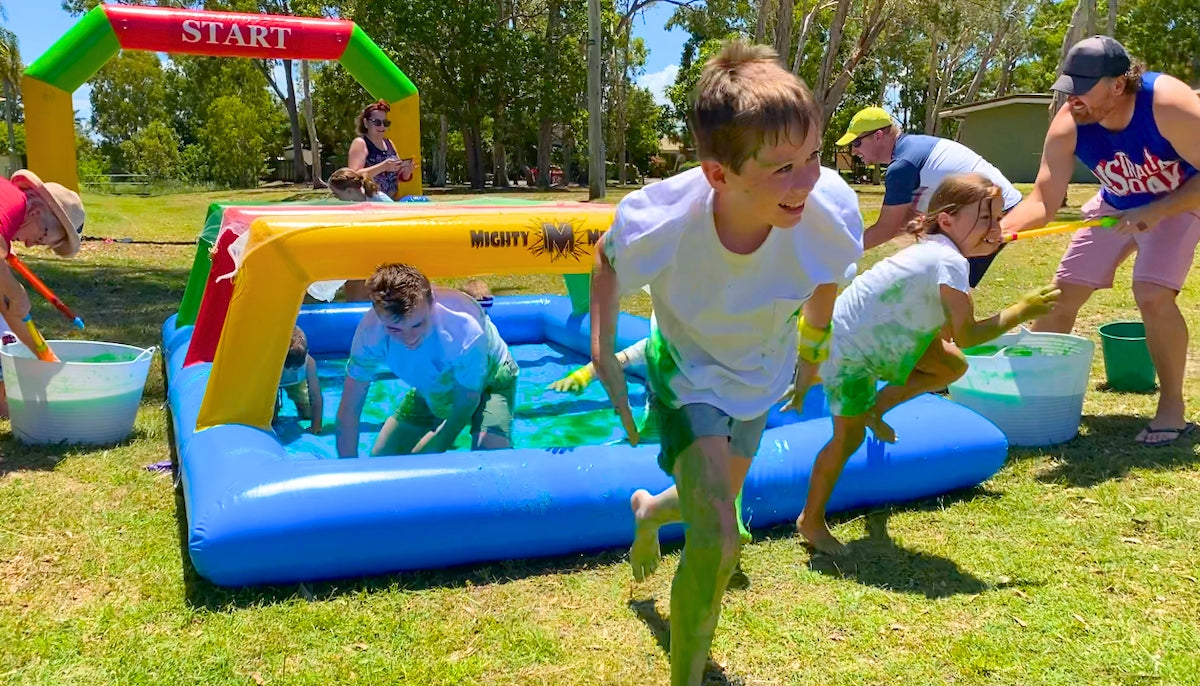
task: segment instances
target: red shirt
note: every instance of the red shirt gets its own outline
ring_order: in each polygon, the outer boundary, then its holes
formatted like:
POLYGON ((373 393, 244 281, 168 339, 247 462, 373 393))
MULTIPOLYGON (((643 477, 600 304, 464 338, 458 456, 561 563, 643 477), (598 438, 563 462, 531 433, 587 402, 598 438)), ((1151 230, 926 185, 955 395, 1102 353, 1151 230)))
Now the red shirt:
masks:
POLYGON ((26 194, 6 178, 0 177, 0 242, 0 246, 3 250, 3 254, 7 254, 9 246, 25 219, 27 206, 26 194))

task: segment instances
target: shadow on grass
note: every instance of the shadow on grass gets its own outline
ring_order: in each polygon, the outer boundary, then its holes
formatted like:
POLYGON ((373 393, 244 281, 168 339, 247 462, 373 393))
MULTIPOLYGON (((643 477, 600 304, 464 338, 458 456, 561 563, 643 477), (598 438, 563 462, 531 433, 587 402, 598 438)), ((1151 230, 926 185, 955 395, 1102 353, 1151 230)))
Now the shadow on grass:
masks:
POLYGON ((71 444, 27 445, 18 441, 12 433, 7 431, 0 435, 0 474, 0 479, 12 472, 25 471, 53 471, 60 462, 68 458, 118 448, 145 439, 151 436, 143 429, 135 426, 131 434, 120 442, 97 446, 71 444))
POLYGON ((73 328, 46 300, 29 289, 34 317, 46 338, 66 338, 110 341, 145 347, 160 344, 162 323, 177 310, 187 280, 190 264, 176 267, 155 267, 137 263, 137 257, 113 253, 78 261, 47 259, 30 259, 30 268, 68 305, 87 323, 84 332, 73 328))
POLYGON ((989 585, 971 574, 960 569, 957 563, 944 557, 907 549, 895 542, 886 529, 890 511, 877 511, 866 515, 867 537, 846 542, 846 552, 836 557, 820 554, 814 555, 809 562, 809 568, 817 572, 838 578, 849 579, 885 590, 918 594, 933 599, 963 594, 974 595, 988 589, 989 585))
MULTIPOLYGON (((628 606, 650 631, 658 644, 669 659, 670 653, 670 628, 668 620, 659 613, 655 600, 651 598, 643 600, 628 600, 628 606)), ((720 665, 709 658, 702 683, 703 686, 740 686, 745 683, 741 678, 728 676, 720 665)))
MULTIPOLYGON (((506 583, 532 577, 556 574, 567 574, 609 567, 625 560, 627 552, 624 548, 554 557, 468 565, 445 569, 412 571, 393 574, 296 584, 267 585, 238 588, 220 587, 202 578, 192 565, 189 554, 185 504, 181 492, 176 490, 176 512, 186 597, 190 606, 203 610, 222 611, 297 600, 322 601, 349 594, 390 590, 415 591, 506 583)), ((862 565, 854 569, 826 570, 817 565, 813 569, 893 590, 922 593, 932 598, 964 593, 977 593, 989 587, 948 560, 906 550, 887 539, 887 543, 862 552, 862 565)), ((959 501, 1001 495, 980 486, 937 497, 902 505, 884 511, 937 510, 959 501)), ((791 526, 779 526, 763 531, 756 531, 756 540, 793 538, 791 526)), ((682 548, 682 540, 663 544, 664 555, 682 548)), ((731 582, 730 591, 750 586, 749 576, 737 583, 731 582)), ((749 574, 753 574, 753 558, 743 552, 742 565, 750 564, 749 574)), ((837 517, 852 519, 856 513, 843 513, 837 517)), ((851 543, 852 549, 863 547, 865 543, 851 543)), ((866 539, 878 545, 882 539, 866 539)), ((738 683, 724 681, 704 683, 738 683)))
MULTIPOLYGON (((1133 441, 1139 431, 1146 426, 1149 418, 1142 416, 1116 415, 1084 415, 1081 424, 1082 435, 1057 448, 1051 468, 1037 477, 1042 483, 1063 483, 1076 487, 1090 487, 1110 480, 1121 479, 1134 469, 1170 470, 1190 467, 1200 462, 1200 452, 1196 448, 1197 432, 1180 438, 1171 445, 1149 448, 1133 441)), ((1033 451, 1019 451, 1015 457, 1025 456, 1033 451)))

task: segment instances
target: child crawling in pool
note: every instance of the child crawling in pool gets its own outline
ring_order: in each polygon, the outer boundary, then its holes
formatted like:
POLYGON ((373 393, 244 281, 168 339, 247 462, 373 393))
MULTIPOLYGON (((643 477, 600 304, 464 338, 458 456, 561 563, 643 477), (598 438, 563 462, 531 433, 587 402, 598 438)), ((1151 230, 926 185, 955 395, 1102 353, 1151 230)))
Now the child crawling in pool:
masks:
POLYGON ((315 359, 309 354, 306 334, 299 326, 295 325, 281 375, 274 412, 273 422, 277 419, 282 406, 282 400, 285 395, 295 404, 298 419, 311 421, 309 432, 315 435, 321 434, 323 421, 323 402, 320 383, 315 359))
POLYGON ((977 321, 970 293, 968 258, 992 255, 1000 246, 1001 189, 981 174, 948 175, 933 193, 928 213, 914 220, 908 228, 918 242, 885 259, 855 279, 835 300, 829 356, 819 369, 833 417, 833 436, 818 455, 812 471, 806 505, 797 522, 797 530, 816 550, 834 555, 845 550, 825 524, 825 507, 846 461, 863 443, 868 426, 881 441, 895 442, 895 433, 882 419, 887 411, 920 394, 945 387, 967 371, 967 362, 960 349, 989 341, 1023 322, 1047 314, 1060 294, 1050 285, 1023 295, 1016 303, 987 319, 977 321), (953 342, 940 336, 944 326, 952 332, 953 342), (888 384, 877 391, 879 379, 888 384))
POLYGON ((360 415, 372 380, 386 368, 411 388, 382 428, 371 452, 372 456, 448 451, 464 428, 470 427, 472 449, 503 449, 511 447, 511 433, 518 368, 492 322, 476 300, 460 290, 432 286, 418 269, 405 264, 384 264, 366 282, 372 305, 355 331, 337 415, 337 446, 339 457, 357 457, 360 415))

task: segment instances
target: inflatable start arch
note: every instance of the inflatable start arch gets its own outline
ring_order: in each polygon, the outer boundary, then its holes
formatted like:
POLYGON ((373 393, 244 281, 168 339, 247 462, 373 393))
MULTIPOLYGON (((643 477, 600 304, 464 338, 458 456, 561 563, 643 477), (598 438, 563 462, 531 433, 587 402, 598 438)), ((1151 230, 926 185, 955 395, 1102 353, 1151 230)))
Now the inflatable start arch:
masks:
MULTIPOLYGON (((397 125, 390 136, 400 157, 420 160, 418 91, 408 78, 354 22, 330 19, 178 9, 146 6, 101 5, 94 8, 27 69, 22 80, 29 168, 44 179, 78 190, 76 147, 73 132, 72 93, 121 49, 197 55, 275 59, 336 60, 374 97, 391 103, 390 117, 397 125)), ((399 183, 400 195, 421 193, 420 175, 415 173, 411 181, 399 183)))

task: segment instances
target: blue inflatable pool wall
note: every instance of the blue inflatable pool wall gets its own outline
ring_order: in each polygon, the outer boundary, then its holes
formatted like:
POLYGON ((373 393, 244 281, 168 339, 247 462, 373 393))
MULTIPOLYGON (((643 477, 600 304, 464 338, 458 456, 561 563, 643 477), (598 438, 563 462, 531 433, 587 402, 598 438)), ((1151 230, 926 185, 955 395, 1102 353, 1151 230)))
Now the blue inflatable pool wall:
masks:
MULTIPOLYGON (((628 498, 639 487, 655 492, 672 484, 656 465, 657 445, 584 446, 565 450, 529 449, 332 460, 293 460, 273 433, 237 424, 194 431, 211 364, 182 368, 193 328, 176 329, 173 316, 163 326, 169 401, 186 510, 189 555, 200 576, 227 586, 319 580, 573 553, 629 546, 634 526, 628 498)), ((871 439, 850 459, 829 503, 830 512, 925 498, 975 485, 993 476, 1008 455, 1005 437, 994 425, 969 409, 928 394, 903 405, 887 415, 901 440, 891 446, 871 439)), ((743 504, 746 524, 758 528, 792 522, 803 508, 812 461, 832 433, 819 388, 809 395, 803 415, 773 413, 745 485, 743 504)), ((589 349, 587 316, 573 316, 566 296, 498 297, 489 314, 509 344, 551 342, 587 355, 589 349)), ((365 305, 304 306, 298 320, 315 355, 345 355, 365 305)), ((648 334, 648 321, 622 313, 618 327, 618 344, 629 345, 648 334)), ((681 536, 682 527, 664 528, 664 538, 681 536)))

